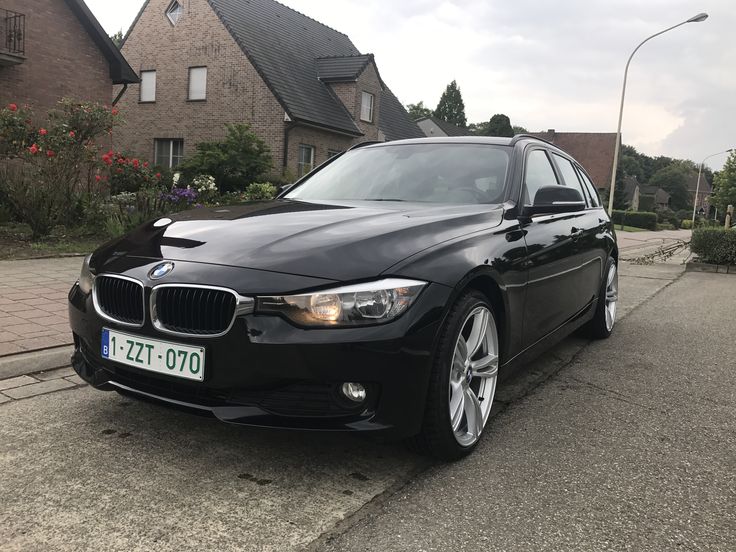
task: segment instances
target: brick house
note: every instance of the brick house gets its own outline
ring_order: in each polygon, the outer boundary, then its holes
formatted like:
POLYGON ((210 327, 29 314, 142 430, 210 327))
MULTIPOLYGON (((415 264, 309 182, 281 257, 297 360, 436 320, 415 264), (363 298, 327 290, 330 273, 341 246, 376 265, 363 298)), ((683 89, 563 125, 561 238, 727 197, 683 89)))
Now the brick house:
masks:
POLYGON ((82 0, 0 0, 0 105, 12 103, 32 105, 37 113, 45 113, 64 97, 110 104, 114 84, 127 85, 138 81, 136 75, 82 0))
POLYGON ((596 187, 600 190, 608 190, 613 169, 613 163, 614 151, 617 137, 616 133, 578 133, 556 132, 553 128, 546 132, 532 133, 532 135, 548 141, 567 152, 583 165, 596 187))
POLYGON ((147 0, 126 36, 121 50, 142 79, 119 103, 126 122, 115 130, 115 147, 172 168, 195 149, 197 142, 218 140, 225 135, 225 123, 245 122, 267 143, 273 155, 274 172, 298 176, 354 144, 365 140, 390 140, 425 136, 381 78, 372 54, 362 55, 347 36, 273 0, 147 0))

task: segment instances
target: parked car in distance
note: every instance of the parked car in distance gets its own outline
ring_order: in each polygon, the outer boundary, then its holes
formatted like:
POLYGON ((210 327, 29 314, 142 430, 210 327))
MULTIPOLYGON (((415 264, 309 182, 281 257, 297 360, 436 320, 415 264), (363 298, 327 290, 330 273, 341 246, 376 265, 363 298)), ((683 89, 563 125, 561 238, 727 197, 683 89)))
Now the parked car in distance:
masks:
POLYGON ((542 140, 523 135, 512 138, 430 138, 358 146, 324 163, 275 200, 230 207, 193 210, 150 222, 103 246, 85 259, 80 277, 69 293, 69 311, 75 346, 72 366, 92 386, 206 413, 228 422, 267 427, 379 432, 393 438, 409 438, 419 447, 442 460, 466 456, 478 443, 491 412, 499 373, 526 361, 583 325, 598 339, 610 336, 616 316, 618 253, 614 229, 585 170, 567 154, 542 140))

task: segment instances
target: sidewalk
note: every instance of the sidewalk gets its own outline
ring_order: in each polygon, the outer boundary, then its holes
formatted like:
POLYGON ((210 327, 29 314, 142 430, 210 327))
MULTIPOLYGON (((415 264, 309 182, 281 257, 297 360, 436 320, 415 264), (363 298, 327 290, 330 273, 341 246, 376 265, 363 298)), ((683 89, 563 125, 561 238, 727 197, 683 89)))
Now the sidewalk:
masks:
POLYGON ((66 299, 70 288, 78 276, 82 261, 81 257, 10 261, 0 261, 0 358, 14 354, 72 344, 72 338, 68 323, 66 299))
POLYGON ((650 253, 662 246, 673 244, 677 241, 690 241, 692 230, 674 230, 631 232, 619 230, 617 228, 616 232, 618 245, 622 258, 626 259, 645 254, 650 253))

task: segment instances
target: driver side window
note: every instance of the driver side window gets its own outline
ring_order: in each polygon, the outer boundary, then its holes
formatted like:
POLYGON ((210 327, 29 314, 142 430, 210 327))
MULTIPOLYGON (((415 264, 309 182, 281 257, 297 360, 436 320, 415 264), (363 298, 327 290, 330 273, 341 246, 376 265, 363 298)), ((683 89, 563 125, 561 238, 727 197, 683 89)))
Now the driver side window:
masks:
POLYGON ((534 149, 528 155, 526 161, 524 185, 524 196, 523 201, 525 205, 532 205, 537 191, 542 187, 558 184, 557 178, 549 158, 544 150, 538 149, 534 149))

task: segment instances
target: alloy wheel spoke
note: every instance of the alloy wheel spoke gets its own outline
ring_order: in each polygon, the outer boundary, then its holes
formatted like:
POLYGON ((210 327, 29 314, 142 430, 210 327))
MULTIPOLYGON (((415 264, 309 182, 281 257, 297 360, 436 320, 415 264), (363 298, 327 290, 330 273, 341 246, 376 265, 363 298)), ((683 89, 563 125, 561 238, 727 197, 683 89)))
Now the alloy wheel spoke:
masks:
POLYGON ((451 426, 453 431, 457 431, 460 425, 465 407, 465 391, 459 384, 456 388, 454 385, 450 399, 451 426))
POLYGON ((453 360, 453 367, 463 369, 465 361, 468 357, 467 345, 465 340, 461 335, 458 340, 456 345, 455 352, 453 360))
POLYGON ((610 302, 612 302, 617 301, 618 297, 617 292, 616 290, 608 290, 608 291, 606 295, 606 300, 610 302))
POLYGON ((471 369, 474 377, 483 378, 488 378, 493 377, 497 374, 498 368, 498 356, 496 355, 490 354, 478 360, 471 362, 471 369))
POLYGON ((610 330, 613 324, 613 314, 610 309, 606 309, 605 313, 607 326, 610 330))
POLYGON ((607 286, 610 287, 614 280, 616 273, 616 269, 613 265, 609 271, 607 281, 607 286))
POLYGON ((481 308, 473 317, 471 331, 466 343, 467 347, 467 358, 472 358, 477 353, 481 346, 486 335, 488 327, 488 312, 485 308, 481 308))
POLYGON ((464 410, 466 415, 467 425, 467 433, 478 438, 483 428, 483 417, 479 400, 471 388, 466 388, 464 395, 464 410))

